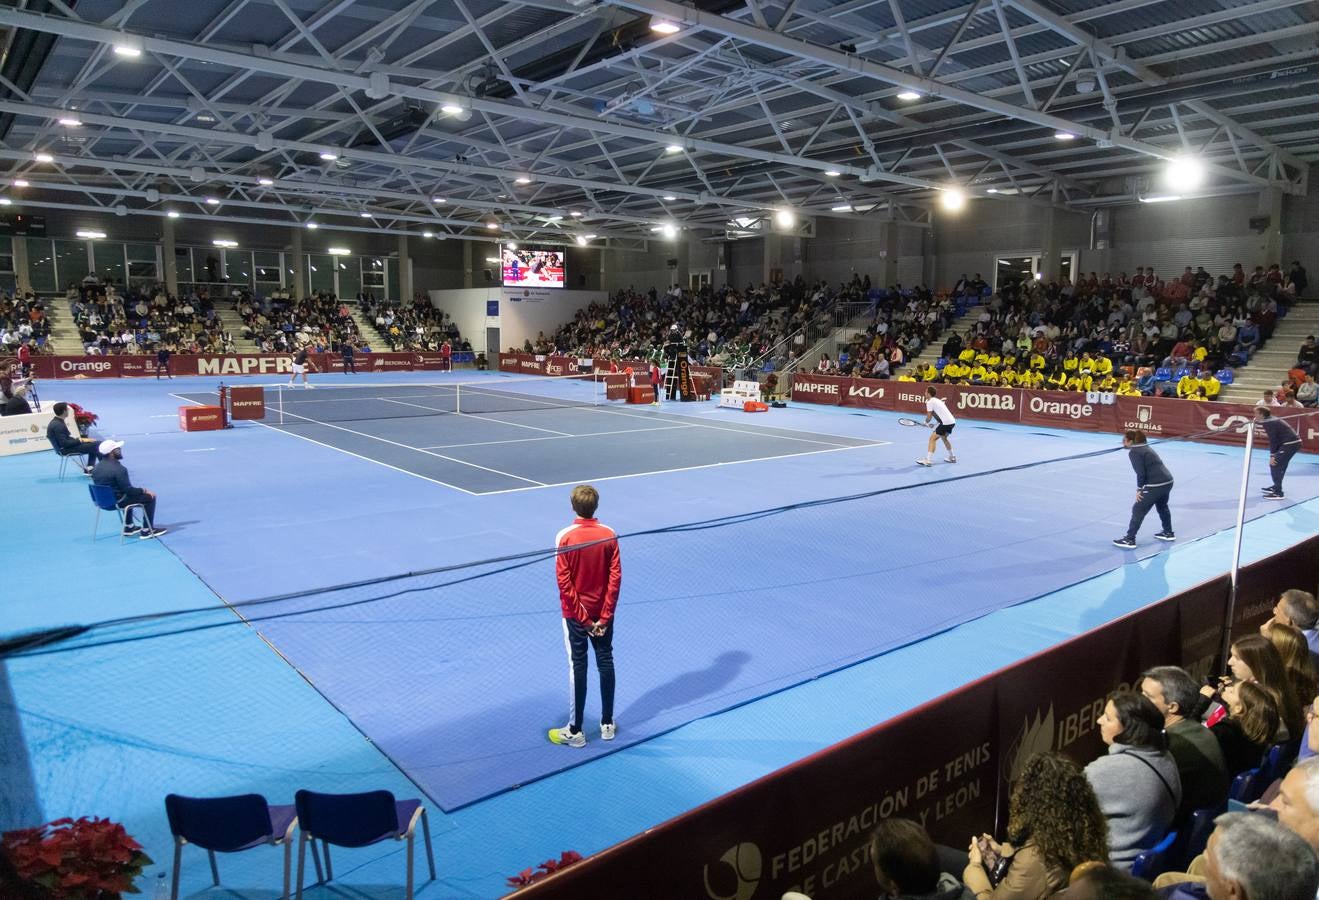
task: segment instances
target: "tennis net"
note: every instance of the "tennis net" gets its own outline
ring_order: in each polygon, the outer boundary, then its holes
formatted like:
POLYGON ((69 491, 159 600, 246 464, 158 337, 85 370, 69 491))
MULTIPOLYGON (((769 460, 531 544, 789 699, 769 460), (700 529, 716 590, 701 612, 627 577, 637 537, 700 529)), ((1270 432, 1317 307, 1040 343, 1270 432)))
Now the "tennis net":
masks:
POLYGON ((605 403, 605 378, 592 374, 571 375, 440 383, 388 383, 349 385, 319 385, 309 388, 298 385, 281 385, 266 390, 266 421, 282 425, 326 423, 434 416, 446 414, 484 414, 566 408, 599 406, 605 403))

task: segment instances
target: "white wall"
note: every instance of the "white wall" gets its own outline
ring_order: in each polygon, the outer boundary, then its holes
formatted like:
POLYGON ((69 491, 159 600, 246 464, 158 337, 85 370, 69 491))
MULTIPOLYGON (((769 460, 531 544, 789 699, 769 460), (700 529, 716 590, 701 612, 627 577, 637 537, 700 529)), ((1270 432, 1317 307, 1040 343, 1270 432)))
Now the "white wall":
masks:
POLYGON ((447 290, 431 290, 427 292, 432 305, 446 312, 458 326, 461 336, 469 341, 474 351, 487 353, 494 348, 486 348, 487 300, 501 300, 501 287, 447 290))
POLYGON ((548 337, 562 325, 572 320, 577 311, 593 303, 605 303, 608 295, 603 291, 584 291, 516 288, 503 290, 500 302, 500 348, 488 348, 488 352, 516 347, 520 350, 525 340, 534 339, 542 330, 548 337))

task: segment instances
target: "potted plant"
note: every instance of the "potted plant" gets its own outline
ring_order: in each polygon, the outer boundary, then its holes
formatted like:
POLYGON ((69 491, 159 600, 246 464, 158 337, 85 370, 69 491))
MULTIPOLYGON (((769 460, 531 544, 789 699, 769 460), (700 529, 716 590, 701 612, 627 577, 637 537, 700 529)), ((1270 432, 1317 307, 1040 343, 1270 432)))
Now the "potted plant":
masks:
POLYGON ((535 868, 526 869, 513 876, 507 878, 508 885, 513 888, 514 892, 536 883, 569 866, 582 860, 582 856, 574 851, 564 851, 559 859, 551 859, 541 863, 535 868))
POLYGON ((95 817, 84 817, 79 819, 63 818, 38 827, 6 832, 0 840, 0 897, 27 900, 117 900, 124 894, 139 893, 134 884, 144 867, 152 862, 121 824, 95 817))

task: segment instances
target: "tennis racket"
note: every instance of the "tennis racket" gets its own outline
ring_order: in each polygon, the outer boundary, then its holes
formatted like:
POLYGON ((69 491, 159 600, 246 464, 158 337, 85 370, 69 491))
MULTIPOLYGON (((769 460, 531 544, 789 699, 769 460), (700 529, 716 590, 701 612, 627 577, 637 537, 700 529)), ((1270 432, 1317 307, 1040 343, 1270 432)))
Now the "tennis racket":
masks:
POLYGON ((906 417, 902 417, 897 420, 899 425, 905 426, 928 427, 933 427, 933 423, 929 423, 906 417))

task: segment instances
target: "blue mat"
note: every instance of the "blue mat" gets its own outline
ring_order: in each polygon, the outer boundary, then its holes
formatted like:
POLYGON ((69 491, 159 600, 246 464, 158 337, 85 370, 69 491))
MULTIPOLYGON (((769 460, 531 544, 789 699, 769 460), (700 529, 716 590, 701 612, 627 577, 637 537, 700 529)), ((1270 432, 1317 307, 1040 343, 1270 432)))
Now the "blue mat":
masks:
MULTIPOLYGON (((893 416, 828 417, 829 430, 895 444, 627 478, 603 486, 602 518, 625 534, 861 491, 896 489, 892 493, 701 530, 624 539, 624 587, 616 646, 619 669, 618 741, 575 750, 548 745, 543 732, 566 719, 567 679, 551 564, 548 560, 445 588, 441 583, 472 574, 466 571, 306 597, 244 614, 287 616, 258 624, 263 636, 435 800, 450 810, 896 647, 984 614, 1111 569, 1134 558, 1108 544, 1124 527, 1133 478, 1123 453, 968 478, 978 472, 1111 447, 1114 437, 966 423, 957 440, 962 463, 926 471, 915 466, 912 432, 896 427, 893 416)), ((146 443, 135 458, 162 492, 179 528, 166 541, 216 592, 233 601, 545 548, 569 516, 564 487, 479 497, 426 484, 384 466, 263 428, 210 435, 176 435, 146 443)), ((1235 509, 1234 485, 1240 454, 1223 448, 1168 443, 1161 450, 1180 482, 1173 499, 1178 535, 1186 541, 1227 527, 1235 509)), ((651 432, 652 455, 633 461, 639 472, 659 469, 668 458, 691 459, 705 448, 681 428, 651 432)), ((556 467, 589 465, 552 441, 535 444, 525 472, 542 475, 556 467)), ((1319 492, 1314 463, 1296 462, 1288 487, 1296 499, 1319 492)), ((1251 515, 1279 510, 1251 497, 1251 515)), ((1150 541, 1136 557, 1164 550, 1150 541)))

